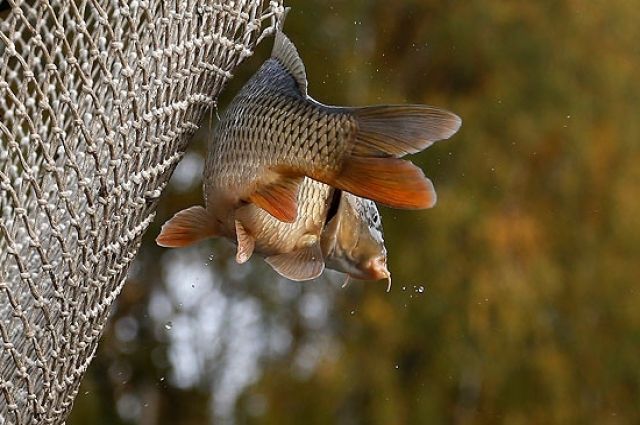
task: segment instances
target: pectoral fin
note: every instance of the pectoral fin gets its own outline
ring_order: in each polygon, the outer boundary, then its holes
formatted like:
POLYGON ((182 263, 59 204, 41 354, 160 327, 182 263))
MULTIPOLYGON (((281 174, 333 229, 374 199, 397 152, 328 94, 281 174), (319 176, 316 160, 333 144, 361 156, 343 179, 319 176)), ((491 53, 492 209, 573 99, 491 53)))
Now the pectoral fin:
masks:
POLYGON ((160 234, 156 237, 156 242, 159 246, 168 247, 182 247, 190 245, 204 239, 217 236, 217 225, 205 208, 201 206, 193 206, 175 214, 170 220, 163 224, 160 234))
POLYGON ((255 240, 246 230, 238 220, 235 221, 237 244, 236 262, 239 264, 242 264, 249 260, 254 250, 255 246, 255 240))
POLYGON ((265 260, 274 270, 284 277, 296 281, 301 281, 310 280, 315 278, 322 274, 325 266, 320 245, 316 243, 312 245, 289 253, 281 254, 268 257, 265 260))
POLYGON ((274 217, 281 221, 290 223, 295 221, 297 217, 297 200, 299 187, 304 177, 287 177, 283 176, 268 184, 261 187, 250 196, 249 200, 254 203, 274 217))

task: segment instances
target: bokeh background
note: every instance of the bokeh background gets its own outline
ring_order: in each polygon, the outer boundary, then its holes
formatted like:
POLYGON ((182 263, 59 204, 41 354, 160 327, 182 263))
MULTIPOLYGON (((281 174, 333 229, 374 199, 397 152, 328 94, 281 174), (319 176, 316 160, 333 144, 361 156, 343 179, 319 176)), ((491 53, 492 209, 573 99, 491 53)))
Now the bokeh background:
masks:
MULTIPOLYGON (((399 211, 381 208, 394 286, 387 294, 384 282, 354 282, 342 289, 343 276, 333 272, 306 284, 282 280, 257 257, 241 267, 234 263, 232 244, 213 240, 183 251, 161 249, 153 243, 161 224, 176 211, 201 201, 200 179, 211 123, 204 123, 165 193, 99 349, 78 396, 68 424, 449 424, 625 424, 640 423, 640 122, 640 9, 636 0, 541 0, 522 2, 465 0, 337 1, 291 0, 286 29, 306 64, 311 95, 322 102, 343 105, 414 102, 446 107, 465 120, 460 133, 412 158, 432 178, 440 196, 436 208, 425 211, 399 211)), ((252 58, 244 63, 219 102, 222 108, 269 54, 272 43, 267 39, 252 58)))

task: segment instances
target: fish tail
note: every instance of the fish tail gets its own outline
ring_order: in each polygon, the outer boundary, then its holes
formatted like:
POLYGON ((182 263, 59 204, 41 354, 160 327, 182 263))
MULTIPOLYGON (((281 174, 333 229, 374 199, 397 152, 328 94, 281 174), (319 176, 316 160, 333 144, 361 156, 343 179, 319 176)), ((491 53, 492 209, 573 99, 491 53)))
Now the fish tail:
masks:
POLYGON ((340 172, 329 184, 362 197, 374 200, 394 208, 409 209, 422 209, 432 207, 436 202, 436 195, 433 185, 420 169, 409 161, 398 159, 404 155, 418 152, 428 147, 436 141, 448 138, 458 130, 461 124, 460 118, 454 114, 440 109, 421 105, 356 107, 352 110, 357 122, 357 131, 353 147, 340 172))
POLYGON ((172 218, 163 224, 160 234, 156 237, 156 242, 159 246, 168 247, 183 247, 188 246, 205 239, 218 236, 218 225, 204 207, 200 206, 192 206, 175 214, 172 218))

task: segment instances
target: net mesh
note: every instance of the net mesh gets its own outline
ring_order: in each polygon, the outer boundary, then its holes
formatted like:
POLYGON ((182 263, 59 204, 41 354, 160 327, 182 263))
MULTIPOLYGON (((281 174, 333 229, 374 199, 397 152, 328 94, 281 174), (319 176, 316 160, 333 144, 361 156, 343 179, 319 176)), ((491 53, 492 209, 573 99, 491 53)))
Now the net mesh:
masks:
POLYGON ((254 45, 271 32, 283 13, 282 1, 110 0, 55 0, 27 1, 9 0, 0 25, 0 424, 62 423, 68 414, 82 378, 94 354, 112 304, 120 292, 144 231, 153 219, 156 204, 193 131, 239 63, 252 53, 254 45))

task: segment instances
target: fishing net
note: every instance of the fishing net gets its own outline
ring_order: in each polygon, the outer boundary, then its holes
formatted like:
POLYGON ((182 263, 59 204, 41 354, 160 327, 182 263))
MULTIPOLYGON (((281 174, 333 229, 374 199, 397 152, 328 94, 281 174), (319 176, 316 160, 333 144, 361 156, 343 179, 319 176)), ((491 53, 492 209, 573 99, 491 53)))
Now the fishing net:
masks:
POLYGON ((284 12, 281 1, 245 0, 231 1, 163 0, 8 0, 0 16, 0 196, 0 424, 64 423, 98 342, 113 303, 123 287, 127 270, 135 255, 142 236, 153 219, 156 203, 195 128, 239 63, 252 53, 255 44, 272 31, 284 12))

